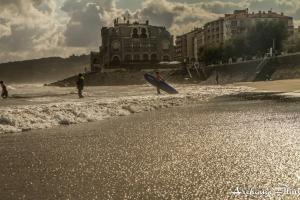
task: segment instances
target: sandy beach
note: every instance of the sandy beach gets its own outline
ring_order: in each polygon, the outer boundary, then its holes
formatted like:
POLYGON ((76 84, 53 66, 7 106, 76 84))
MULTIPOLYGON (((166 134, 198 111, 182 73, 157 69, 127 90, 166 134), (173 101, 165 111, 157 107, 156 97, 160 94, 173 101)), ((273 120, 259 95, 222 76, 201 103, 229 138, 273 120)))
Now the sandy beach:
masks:
POLYGON ((296 190, 299 186, 300 175, 299 166, 300 161, 299 149, 300 129, 299 122, 300 116, 299 103, 281 103, 270 101, 260 101, 220 100, 195 105, 152 111, 123 117, 104 120, 97 122, 33 131, 15 135, 0 136, 1 145, 0 164, 0 198, 8 200, 13 199, 202 199, 243 199, 248 198, 251 190, 258 192, 249 196, 253 199, 280 198, 285 199, 299 199, 298 194, 276 193, 285 189, 296 190), (264 191, 268 194, 258 194, 264 191))
POLYGON ((259 91, 281 92, 287 93, 288 92, 300 93, 300 79, 291 79, 287 80, 279 80, 273 81, 255 82, 250 82, 236 83, 233 85, 240 86, 246 86, 254 88, 259 91))
MULTIPOLYGON (((87 98, 80 102, 72 88, 57 89, 55 92, 50 88, 45 98, 45 89, 39 89, 31 96, 13 99, 10 105, 2 105, 0 109, 4 110, 10 114, 10 119, 14 119, 15 124, 3 123, 2 117, 2 130, 12 127, 13 131, 0 135, 0 199, 12 200, 17 199, 215 199, 267 199, 299 199, 300 178, 299 131, 300 110, 299 101, 287 102, 259 99, 249 100, 239 97, 246 95, 260 94, 261 90, 272 95, 271 85, 279 85, 283 93, 292 91, 297 93, 297 79, 285 82, 250 83, 222 86, 201 86, 195 85, 179 86, 180 95, 171 96, 167 95, 156 96, 150 86, 125 87, 107 87, 87 88, 86 94, 87 98), (43 112, 48 113, 49 118, 44 118, 43 112), (141 95, 137 97, 137 91, 144 91, 141 95), (25 132, 21 132, 23 127, 29 127, 25 132), (96 109, 98 112, 98 118, 94 117, 96 109), (82 115, 83 110, 91 115, 82 115), (35 120, 26 122, 26 117, 35 120), (48 126, 39 126, 53 122, 48 126), (59 113, 61 118, 55 118, 59 113)), ((24 95, 16 89, 14 93, 20 96, 24 95)))

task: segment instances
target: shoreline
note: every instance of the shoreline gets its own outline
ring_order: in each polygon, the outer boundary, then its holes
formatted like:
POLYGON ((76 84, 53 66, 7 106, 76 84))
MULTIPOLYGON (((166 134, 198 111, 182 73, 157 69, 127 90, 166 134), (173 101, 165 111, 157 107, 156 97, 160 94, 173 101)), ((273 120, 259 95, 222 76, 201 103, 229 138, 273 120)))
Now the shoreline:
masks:
MULTIPOLYGON (((130 88, 127 88, 129 93, 123 92, 127 95, 118 94, 121 96, 101 96, 104 94, 89 94, 93 97, 88 97, 84 99, 63 98, 56 102, 51 102, 43 103, 39 102, 35 105, 19 105, 3 107, 0 107, 1 114, 0 117, 0 134, 22 132, 37 129, 44 129, 62 125, 69 125, 88 122, 99 121, 113 117, 120 116, 125 116, 137 113, 173 107, 178 107, 191 104, 195 104, 198 102, 204 102, 216 97, 226 95, 249 91, 252 89, 246 87, 228 86, 204 86, 194 85, 192 86, 180 86, 178 95, 155 95, 153 87, 146 87, 150 90, 143 94, 137 95, 136 93, 139 89, 143 91, 145 88, 137 88, 133 92, 130 88)), ((111 91, 111 95, 113 95, 115 91, 111 91)), ((113 89, 119 89, 117 87, 113 89)), ((36 101, 41 99, 35 99, 36 101)))

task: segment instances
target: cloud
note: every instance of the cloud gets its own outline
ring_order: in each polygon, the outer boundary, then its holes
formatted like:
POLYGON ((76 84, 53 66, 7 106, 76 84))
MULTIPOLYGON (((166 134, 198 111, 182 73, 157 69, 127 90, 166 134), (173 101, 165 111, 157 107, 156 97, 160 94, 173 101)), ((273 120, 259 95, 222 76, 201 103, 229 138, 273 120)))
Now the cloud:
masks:
POLYGON ((142 8, 135 12, 133 15, 140 20, 148 20, 154 25, 164 26, 170 30, 174 35, 178 35, 197 27, 204 25, 204 23, 217 18, 221 16, 215 13, 211 13, 202 8, 199 3, 195 4, 190 4, 165 0, 159 0, 161 1, 153 0, 147 0, 142 4, 142 8))
POLYGON ((119 17, 125 12, 116 8, 115 1, 111 0, 80 0, 82 1, 67 0, 61 9, 66 12, 70 18, 67 24, 66 29, 64 33, 66 45, 72 47, 88 47, 99 46, 101 41, 100 34, 101 27, 111 25, 114 18, 119 17))
POLYGON ((170 30, 172 34, 177 35, 187 32, 196 27, 202 26, 207 22, 219 18, 225 13, 230 13, 236 9, 250 8, 250 11, 267 10, 272 9, 278 12, 282 12, 295 18, 296 25, 300 24, 300 0, 188 0, 118 0, 118 4, 116 0, 0 0, 0 62, 35 58, 49 56, 67 56, 73 54, 87 53, 92 50, 97 50, 101 42, 101 27, 106 26, 112 26, 114 18, 131 15, 131 20, 148 21, 154 25, 164 26, 170 30), (130 6, 131 10, 126 9, 126 5, 130 2, 136 4, 130 6), (121 5, 124 7, 119 9, 116 5, 121 5), (131 9, 139 7, 135 10, 131 9))
POLYGON ((89 4, 84 6, 84 9, 81 9, 76 11, 72 11, 71 16, 71 18, 67 25, 65 32, 64 31, 65 41, 67 46, 82 47, 94 46, 95 44, 99 44, 100 39, 100 35, 99 33, 101 26, 105 24, 102 22, 99 14, 100 10, 95 4, 89 4))
POLYGON ((29 0, 25 1, 21 0, 2 0, 0 8, 1 17, 0 20, 0 57, 1 61, 7 61, 14 60, 17 54, 18 59, 26 59, 29 51, 32 55, 32 57, 44 50, 53 48, 58 45, 58 41, 60 36, 60 27, 53 15, 56 8, 56 4, 54 0, 29 0), (55 41, 57 43, 50 43, 47 41, 55 41))
POLYGON ((232 1, 227 2, 215 1, 211 1, 213 2, 201 3, 201 5, 203 9, 213 13, 222 14, 226 13, 230 13, 234 10, 240 9, 244 9, 247 7, 247 3, 242 1, 236 2, 230 2, 232 1))

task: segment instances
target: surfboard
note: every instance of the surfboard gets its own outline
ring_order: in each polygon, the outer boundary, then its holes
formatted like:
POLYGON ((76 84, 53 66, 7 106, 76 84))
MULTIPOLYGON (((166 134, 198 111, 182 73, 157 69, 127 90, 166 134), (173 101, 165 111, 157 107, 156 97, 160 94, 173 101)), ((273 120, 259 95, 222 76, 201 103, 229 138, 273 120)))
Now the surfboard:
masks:
POLYGON ((155 80, 157 79, 153 76, 147 73, 144 76, 145 80, 155 87, 159 87, 162 90, 168 93, 169 94, 178 94, 178 91, 164 81, 160 80, 162 81, 155 80))

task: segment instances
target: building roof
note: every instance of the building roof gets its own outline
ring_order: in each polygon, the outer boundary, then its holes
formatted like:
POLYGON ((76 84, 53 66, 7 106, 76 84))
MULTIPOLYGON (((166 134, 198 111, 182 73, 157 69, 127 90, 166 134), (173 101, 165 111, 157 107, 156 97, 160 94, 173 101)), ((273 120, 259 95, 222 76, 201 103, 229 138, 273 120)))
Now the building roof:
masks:
POLYGON ((225 19, 230 19, 247 18, 291 18, 293 17, 285 16, 284 13, 279 13, 281 14, 271 11, 266 12, 264 11, 260 11, 256 13, 255 12, 249 13, 247 9, 247 12, 245 9, 245 12, 236 12, 236 11, 232 14, 225 14, 225 19))

